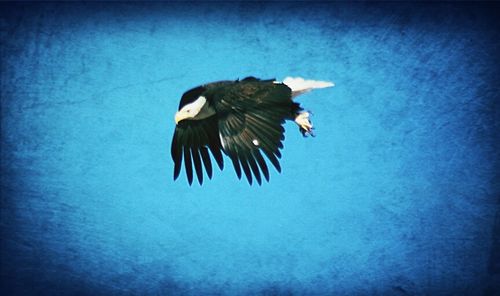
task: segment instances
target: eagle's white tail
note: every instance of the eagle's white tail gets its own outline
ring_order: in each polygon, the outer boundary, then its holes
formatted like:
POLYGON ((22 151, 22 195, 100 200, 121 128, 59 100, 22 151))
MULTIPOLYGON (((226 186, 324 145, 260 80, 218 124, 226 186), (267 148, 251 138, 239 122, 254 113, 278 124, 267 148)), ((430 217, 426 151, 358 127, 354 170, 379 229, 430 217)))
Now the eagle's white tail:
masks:
POLYGON ((326 81, 306 80, 300 77, 292 78, 294 77, 286 77, 282 82, 292 89, 292 97, 295 97, 299 95, 310 91, 314 89, 332 87, 334 86, 334 83, 326 81))

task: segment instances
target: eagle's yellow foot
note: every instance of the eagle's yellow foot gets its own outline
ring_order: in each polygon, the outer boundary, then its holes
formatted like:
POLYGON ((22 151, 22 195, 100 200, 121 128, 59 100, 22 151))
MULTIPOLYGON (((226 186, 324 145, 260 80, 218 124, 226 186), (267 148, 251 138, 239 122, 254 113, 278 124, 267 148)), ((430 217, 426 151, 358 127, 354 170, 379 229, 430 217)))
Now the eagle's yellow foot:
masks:
POLYGON ((303 112, 298 114, 295 118, 295 121, 299 127, 299 131, 301 132, 304 137, 307 137, 308 135, 315 136, 313 133, 313 126, 309 118, 311 114, 310 112, 303 112))

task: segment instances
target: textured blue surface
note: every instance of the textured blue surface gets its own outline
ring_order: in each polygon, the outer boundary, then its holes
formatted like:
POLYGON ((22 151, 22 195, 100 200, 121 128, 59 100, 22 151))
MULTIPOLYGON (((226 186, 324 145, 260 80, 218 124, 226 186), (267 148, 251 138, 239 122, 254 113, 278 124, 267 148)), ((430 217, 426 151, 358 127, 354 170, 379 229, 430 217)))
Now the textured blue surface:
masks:
POLYGON ((81 4, 1 4, 1 133, 2 139, 1 258, 2 294, 174 295, 227 294, 271 295, 294 294, 381 294, 408 295, 490 294, 500 291, 493 283, 500 273, 499 226, 494 222, 498 204, 498 154, 495 139, 498 130, 499 32, 495 27, 499 7, 492 4, 306 4, 302 3, 248 4, 230 3, 192 4, 81 4), (205 82, 249 76, 265 78, 292 76, 335 81, 337 87, 306 94, 298 100, 313 113, 318 137, 303 139, 294 124, 288 123, 281 174, 271 173, 271 182, 260 187, 238 181, 227 159, 225 170, 203 185, 189 187, 184 177, 173 183, 169 146, 174 127, 173 116, 183 91, 205 82))

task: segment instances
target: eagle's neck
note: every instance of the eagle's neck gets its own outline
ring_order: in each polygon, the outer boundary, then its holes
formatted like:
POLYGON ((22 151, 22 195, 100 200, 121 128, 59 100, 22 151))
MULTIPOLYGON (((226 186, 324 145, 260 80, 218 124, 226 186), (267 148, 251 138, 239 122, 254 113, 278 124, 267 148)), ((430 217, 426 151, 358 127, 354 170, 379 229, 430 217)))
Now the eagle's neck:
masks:
POLYGON ((214 108, 209 104, 205 97, 201 97, 195 102, 198 103, 200 107, 199 111, 195 117, 194 117, 190 119, 197 120, 201 120, 207 118, 216 114, 216 112, 214 108))

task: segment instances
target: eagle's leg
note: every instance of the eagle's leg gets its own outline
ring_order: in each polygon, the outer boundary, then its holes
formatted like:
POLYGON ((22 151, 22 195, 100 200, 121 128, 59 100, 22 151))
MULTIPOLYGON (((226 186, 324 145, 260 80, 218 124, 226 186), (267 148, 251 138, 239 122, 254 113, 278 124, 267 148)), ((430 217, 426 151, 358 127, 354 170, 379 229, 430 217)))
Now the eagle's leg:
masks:
POLYGON ((295 117, 295 121, 299 127, 299 131, 301 132, 304 137, 307 137, 308 135, 315 136, 313 132, 313 127, 312 123, 309 118, 311 114, 311 112, 299 112, 301 113, 297 113, 295 117))

